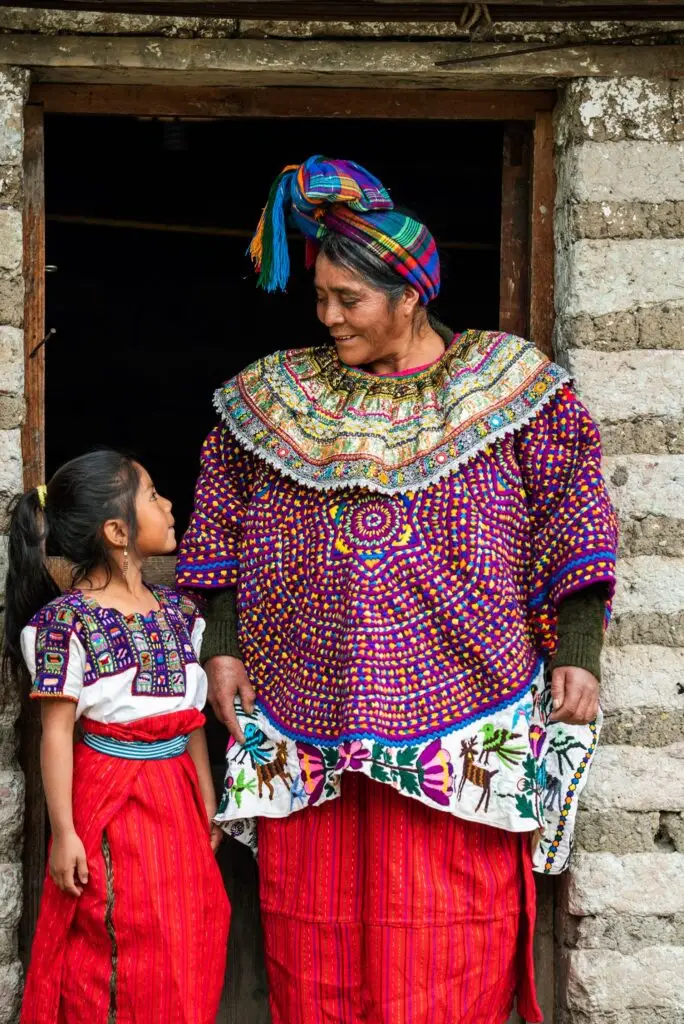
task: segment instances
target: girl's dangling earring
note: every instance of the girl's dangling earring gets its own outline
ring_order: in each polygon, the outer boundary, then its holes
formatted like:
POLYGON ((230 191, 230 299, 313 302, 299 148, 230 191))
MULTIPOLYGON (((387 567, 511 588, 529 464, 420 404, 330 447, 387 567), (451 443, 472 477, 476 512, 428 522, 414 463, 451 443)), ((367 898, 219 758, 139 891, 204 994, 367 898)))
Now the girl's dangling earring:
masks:
POLYGON ((122 575, 125 583, 127 583, 127 577, 129 566, 128 548, 125 546, 122 567, 122 575))

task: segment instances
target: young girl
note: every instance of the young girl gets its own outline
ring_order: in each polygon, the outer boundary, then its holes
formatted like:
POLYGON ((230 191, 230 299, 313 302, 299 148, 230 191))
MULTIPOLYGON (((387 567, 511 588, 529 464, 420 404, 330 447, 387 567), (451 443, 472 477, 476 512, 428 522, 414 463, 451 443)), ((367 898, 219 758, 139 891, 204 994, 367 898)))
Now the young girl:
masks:
POLYGON ((197 660, 204 624, 191 600, 166 587, 145 585, 140 571, 145 557, 173 552, 176 543, 170 502, 158 495, 144 467, 109 449, 82 456, 63 466, 46 486, 29 491, 14 506, 10 533, 6 607, 6 661, 15 672, 30 673, 32 698, 40 699, 42 718, 41 766, 52 834, 49 862, 20 1021, 27 1024, 214 1024, 224 973, 230 910, 213 852, 219 840, 210 823, 216 809, 203 728, 207 679, 197 660), (61 596, 45 565, 45 550, 73 563, 73 587, 61 596), (82 726, 83 740, 73 746, 75 720, 82 726))

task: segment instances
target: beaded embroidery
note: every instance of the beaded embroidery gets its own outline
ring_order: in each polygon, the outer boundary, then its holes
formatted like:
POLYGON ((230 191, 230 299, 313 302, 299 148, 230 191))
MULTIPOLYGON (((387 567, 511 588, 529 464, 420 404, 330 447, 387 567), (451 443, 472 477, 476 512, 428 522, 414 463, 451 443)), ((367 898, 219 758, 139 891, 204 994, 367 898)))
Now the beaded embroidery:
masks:
POLYGON ((192 631, 197 614, 195 606, 189 598, 166 587, 149 587, 160 606, 159 612, 143 615, 126 616, 114 610, 98 606, 96 602, 78 591, 70 591, 43 608, 29 624, 36 627, 36 680, 32 691, 43 695, 60 694, 64 688, 67 674, 70 639, 74 633, 86 652, 83 685, 88 686, 107 676, 137 668, 132 684, 132 693, 137 696, 182 696, 185 692, 185 667, 197 661, 191 641, 192 631))
POLYGON ((332 346, 273 353, 249 367, 215 393, 215 407, 237 439, 281 472, 304 484, 326 490, 354 486, 390 493, 422 488, 443 476, 496 439, 523 426, 568 378, 568 373, 541 354, 532 344, 511 334, 470 330, 457 337, 440 361, 419 373, 398 378, 374 376, 342 364, 332 346))

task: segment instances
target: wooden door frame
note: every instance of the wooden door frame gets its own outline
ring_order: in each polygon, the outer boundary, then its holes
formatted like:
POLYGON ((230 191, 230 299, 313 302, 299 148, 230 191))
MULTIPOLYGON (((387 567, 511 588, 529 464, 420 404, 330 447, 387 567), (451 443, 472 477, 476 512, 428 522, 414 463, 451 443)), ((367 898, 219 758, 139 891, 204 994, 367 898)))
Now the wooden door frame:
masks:
MULTIPOLYGON (((38 84, 32 87, 26 113, 24 243, 25 311, 26 421, 22 436, 25 487, 44 481, 45 465, 44 341, 45 337, 45 221, 43 139, 43 113, 110 115, 194 119, 267 118, 341 118, 435 120, 493 120, 505 122, 502 185, 502 214, 500 300, 500 329, 528 335, 547 355, 552 355, 554 241, 553 237, 554 179, 552 114, 557 95, 552 91, 465 91, 380 88, 266 87, 253 88, 38 84)), ((34 930, 45 867, 45 813, 39 766, 40 726, 36 715, 22 715, 21 755, 27 781, 24 860, 25 900, 21 931, 22 954, 26 960, 34 930)), ((552 931, 552 891, 546 879, 542 891, 542 919, 552 931)), ((162 580, 170 575, 169 559, 156 559, 152 575, 162 580)), ((553 993, 553 963, 545 956, 548 986, 553 993)))

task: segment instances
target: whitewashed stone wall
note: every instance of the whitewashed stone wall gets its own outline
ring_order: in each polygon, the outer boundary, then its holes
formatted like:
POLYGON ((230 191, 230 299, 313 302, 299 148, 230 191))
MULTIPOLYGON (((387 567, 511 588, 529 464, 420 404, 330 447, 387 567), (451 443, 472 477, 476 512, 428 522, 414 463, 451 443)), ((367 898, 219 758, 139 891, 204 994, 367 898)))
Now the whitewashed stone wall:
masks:
POLYGON ((563 1024, 677 1024, 684 1022, 684 120, 684 88, 668 81, 584 79, 567 87, 557 110, 557 353, 576 375, 579 389, 602 426, 607 481, 621 518, 619 581, 614 620, 604 663, 603 699, 607 715, 603 741, 579 816, 578 847, 571 870, 561 886, 557 927, 560 955, 560 1018, 563 1024))
MULTIPOLYGON (((23 488, 20 431, 24 410, 23 388, 24 361, 23 346, 22 205, 23 112, 28 86, 28 74, 22 70, 0 71, 0 591, 4 590, 6 539, 3 535, 6 528, 5 511, 8 499, 23 488)), ((3 691, 0 695, 0 1024, 11 1024, 17 1017, 21 979, 16 934, 22 905, 21 842, 24 797, 23 777, 18 767, 15 723, 20 712, 16 693, 3 691)))

